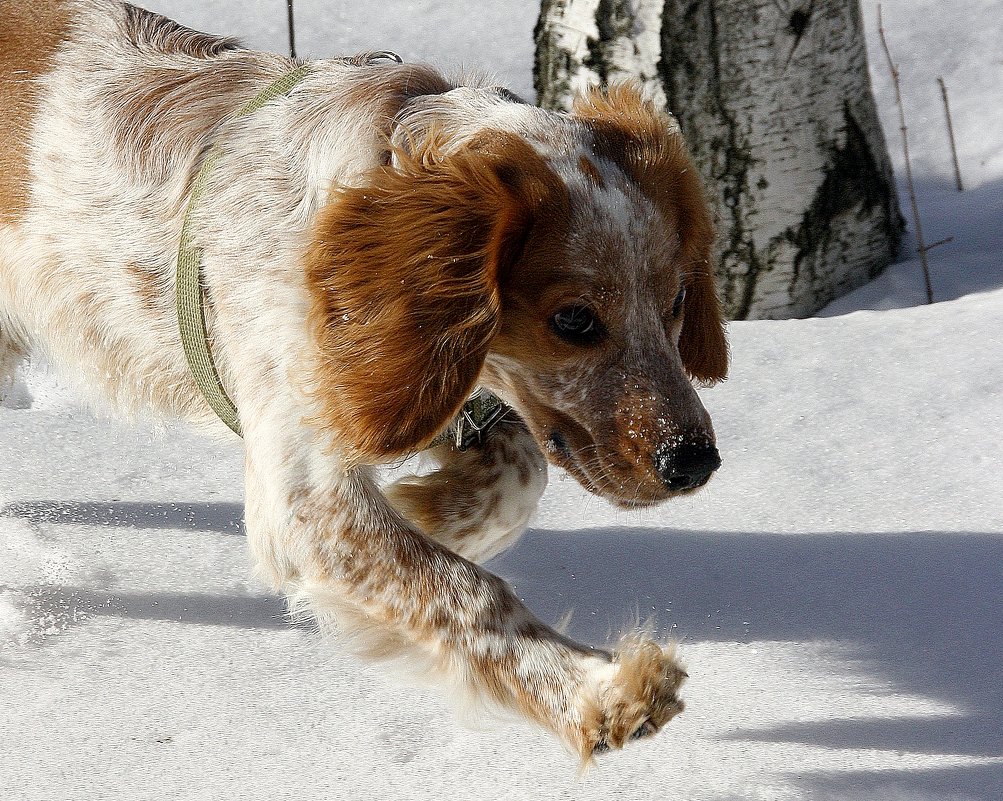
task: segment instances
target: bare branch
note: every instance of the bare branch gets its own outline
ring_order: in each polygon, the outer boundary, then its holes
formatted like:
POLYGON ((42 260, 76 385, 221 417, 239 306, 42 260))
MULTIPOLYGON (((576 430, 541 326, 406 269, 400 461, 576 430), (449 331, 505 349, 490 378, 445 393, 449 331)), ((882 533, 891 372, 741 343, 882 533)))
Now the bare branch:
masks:
POLYGON ((294 15, 294 0, 287 0, 287 17, 289 41, 289 46, 290 58, 296 59, 295 38, 294 15))
POLYGON ((926 254, 929 248, 925 245, 922 228, 912 175, 908 144, 908 138, 898 70, 895 65, 888 45, 883 25, 881 4, 879 3, 877 9, 879 37, 886 57, 893 84, 899 114, 900 128, 905 164, 907 184, 917 242, 917 251, 919 255, 923 273, 928 304, 933 302, 933 293, 926 254))
POLYGON ((948 94, 945 82, 942 77, 938 77, 937 80, 940 86, 943 102, 950 145, 957 190, 963 192, 963 187, 957 153, 952 120, 948 100, 948 94))
POLYGON ((928 245, 924 246, 924 251, 929 251, 937 247, 953 242, 954 238, 952 235, 943 239, 937 241, 928 245))

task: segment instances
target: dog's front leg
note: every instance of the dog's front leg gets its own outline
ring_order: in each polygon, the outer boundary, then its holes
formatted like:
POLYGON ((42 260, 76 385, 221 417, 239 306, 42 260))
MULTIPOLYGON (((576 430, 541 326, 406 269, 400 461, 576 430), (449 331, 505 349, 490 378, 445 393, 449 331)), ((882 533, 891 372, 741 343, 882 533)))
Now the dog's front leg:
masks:
POLYGON ((547 485, 547 462, 525 424, 511 410, 505 419, 494 426, 485 436, 484 441, 463 451, 450 444, 440 446, 427 455, 438 463, 438 469, 424 476, 405 476, 384 490, 392 505, 427 535, 471 561, 482 562, 512 545, 523 532, 547 485))
POLYGON ((342 632, 358 651, 379 658, 410 656, 451 687, 519 712, 557 734, 586 761, 595 751, 622 746, 629 738, 652 733, 683 708, 675 695, 684 675, 670 653, 651 642, 636 642, 612 654, 578 645, 537 620, 502 580, 418 532, 391 507, 365 469, 341 470, 336 458, 314 447, 306 431, 292 432, 284 444, 273 437, 281 428, 250 421, 245 427, 247 450, 247 535, 260 565, 276 584, 315 614, 324 629, 342 632))

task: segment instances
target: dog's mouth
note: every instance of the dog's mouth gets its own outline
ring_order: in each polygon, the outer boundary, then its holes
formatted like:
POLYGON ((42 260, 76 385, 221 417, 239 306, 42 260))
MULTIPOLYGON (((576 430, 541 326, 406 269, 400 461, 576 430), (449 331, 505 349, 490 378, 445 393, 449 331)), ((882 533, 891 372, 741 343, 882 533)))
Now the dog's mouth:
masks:
POLYGON ((721 463, 710 419, 694 393, 682 403, 670 400, 664 392, 650 391, 592 399, 580 395, 574 410, 559 407, 545 399, 547 394, 492 367, 488 386, 521 415, 550 463, 563 469, 590 492, 624 509, 651 507, 673 498, 694 493, 706 485, 721 463))
POLYGON ((540 438, 549 460, 569 473, 587 490, 625 509, 636 509, 654 506, 672 498, 694 493, 705 485, 720 464, 716 449, 710 444, 700 466, 692 470, 682 470, 670 465, 668 459, 663 458, 664 467, 660 466, 659 456, 633 442, 629 447, 603 447, 583 426, 561 414, 560 424, 547 427, 540 438))

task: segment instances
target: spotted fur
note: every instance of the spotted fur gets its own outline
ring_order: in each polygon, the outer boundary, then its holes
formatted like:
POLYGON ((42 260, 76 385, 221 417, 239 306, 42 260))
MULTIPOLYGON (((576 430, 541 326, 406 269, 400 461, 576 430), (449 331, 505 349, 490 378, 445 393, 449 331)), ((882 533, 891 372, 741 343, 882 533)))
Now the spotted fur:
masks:
POLYGON ((296 64, 276 55, 253 52, 113 0, 0 1, 0 307, 0 379, 33 348, 122 412, 174 416, 226 437, 188 373, 174 314, 175 258, 191 182, 210 146, 222 154, 193 223, 203 260, 209 334, 222 381, 239 410, 245 436, 247 538, 261 574, 359 652, 429 671, 464 697, 518 711, 561 737, 582 759, 658 729, 683 707, 677 692, 685 675, 670 651, 639 635, 606 650, 580 645, 537 620, 502 581, 475 563, 510 545, 523 530, 546 486, 546 459, 565 468, 589 489, 625 507, 657 503, 683 492, 665 477, 676 449, 713 446, 713 428, 689 380, 723 379, 728 357, 710 266, 711 224, 699 184, 674 124, 628 87, 585 95, 570 116, 545 112, 491 86, 452 84, 431 68, 367 57, 313 62, 303 83, 250 116, 235 119, 236 110, 296 64), (515 409, 480 447, 464 453, 440 447, 433 472, 381 486, 379 466, 422 448, 443 428, 478 383, 494 391, 515 409), (561 336, 554 315, 571 304, 587 305, 602 324, 602 337, 586 345, 561 336))

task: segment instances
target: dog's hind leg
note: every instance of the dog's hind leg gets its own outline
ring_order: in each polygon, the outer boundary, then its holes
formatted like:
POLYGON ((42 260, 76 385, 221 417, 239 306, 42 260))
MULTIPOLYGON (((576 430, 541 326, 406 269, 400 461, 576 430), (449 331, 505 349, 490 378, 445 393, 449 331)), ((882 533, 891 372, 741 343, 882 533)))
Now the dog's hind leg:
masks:
POLYGON ((488 432, 484 442, 461 452, 451 445, 441 446, 430 453, 440 467, 429 475, 404 477, 387 488, 385 494, 396 509, 429 536, 459 555, 476 562, 482 562, 512 545, 523 532, 547 485, 547 462, 523 422, 516 418, 503 420, 488 432))
POLYGON ((27 357, 27 350, 23 343, 14 335, 13 326, 0 308, 0 400, 2 400, 9 390, 13 381, 15 372, 20 364, 27 357))

